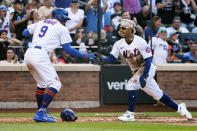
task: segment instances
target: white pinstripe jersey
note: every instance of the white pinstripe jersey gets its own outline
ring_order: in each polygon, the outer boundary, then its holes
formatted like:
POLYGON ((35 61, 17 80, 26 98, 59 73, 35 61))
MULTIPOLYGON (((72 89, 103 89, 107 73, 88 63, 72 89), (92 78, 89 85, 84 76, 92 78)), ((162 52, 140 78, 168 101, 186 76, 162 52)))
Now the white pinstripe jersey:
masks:
POLYGON ((60 23, 60 22, 55 19, 45 19, 47 20, 43 20, 31 25, 30 25, 27 27, 31 35, 32 34, 33 34, 33 38, 31 46, 42 46, 40 47, 44 48, 50 53, 55 49, 62 44, 68 43, 72 42, 72 40, 70 36, 70 34, 67 28, 60 23))
POLYGON ((152 54, 150 48, 147 43, 144 39, 138 36, 134 35, 134 38, 131 44, 128 44, 125 40, 124 38, 116 42, 113 46, 111 53, 115 58, 118 58, 120 53, 124 58, 125 58, 131 69, 133 71, 137 70, 138 68, 143 66, 145 63, 144 59, 145 59, 152 56, 152 54))

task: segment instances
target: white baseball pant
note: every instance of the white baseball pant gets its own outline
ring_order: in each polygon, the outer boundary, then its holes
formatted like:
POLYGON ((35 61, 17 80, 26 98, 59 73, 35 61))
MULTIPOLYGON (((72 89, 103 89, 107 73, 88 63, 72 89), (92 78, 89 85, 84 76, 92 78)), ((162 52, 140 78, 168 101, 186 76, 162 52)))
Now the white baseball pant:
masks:
POLYGON ((156 72, 156 68, 152 63, 151 65, 148 78, 147 77, 146 85, 143 89, 140 85, 139 77, 142 75, 143 71, 143 68, 139 69, 128 82, 126 86, 126 90, 136 90, 140 89, 144 91, 149 95, 151 96, 156 100, 160 100, 163 95, 163 91, 160 89, 158 85, 154 79, 154 77, 156 72))
POLYGON ((53 87, 54 88, 58 91, 61 89, 61 83, 57 75, 56 71, 49 58, 49 56, 47 52, 44 48, 39 49, 37 48, 31 47, 30 49, 29 47, 27 51, 26 51, 24 60, 30 72, 33 76, 37 83, 37 86, 41 88, 53 87))

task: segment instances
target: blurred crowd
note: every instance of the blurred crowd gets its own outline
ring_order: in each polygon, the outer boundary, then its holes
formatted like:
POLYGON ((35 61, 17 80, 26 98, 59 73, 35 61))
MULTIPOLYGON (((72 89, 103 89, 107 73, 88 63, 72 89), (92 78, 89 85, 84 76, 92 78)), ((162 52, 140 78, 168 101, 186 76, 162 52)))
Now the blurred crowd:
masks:
MULTIPOLYGON (((51 13, 54 8, 63 8, 68 11, 70 20, 69 19, 65 26, 69 29, 73 41, 71 45, 82 53, 92 52, 91 53, 97 54, 99 47, 101 56, 104 57, 109 55, 114 43, 121 38, 119 34, 119 27, 121 19, 132 19, 136 24, 136 34, 144 38, 151 47, 153 54, 153 63, 157 64, 176 63, 197 63, 197 6, 197 0, 152 0, 152 4, 149 0, 101 0, 101 8, 98 10, 97 0, 21 0, 0 0, 0 64, 7 63, 23 63, 24 54, 26 50, 31 43, 32 38, 25 38, 22 34, 23 30, 27 28, 28 25, 35 23, 41 20, 51 18, 51 13), (98 46, 97 26, 98 18, 98 14, 100 14, 101 32, 101 44, 98 46), (152 11, 151 13, 150 5, 152 5, 152 11)), ((88 62, 81 59, 77 59, 67 54, 60 48, 53 52, 50 56, 51 61, 55 64, 80 63, 86 63, 88 62)), ((120 59, 117 63, 125 64, 124 58, 120 56, 120 59)))

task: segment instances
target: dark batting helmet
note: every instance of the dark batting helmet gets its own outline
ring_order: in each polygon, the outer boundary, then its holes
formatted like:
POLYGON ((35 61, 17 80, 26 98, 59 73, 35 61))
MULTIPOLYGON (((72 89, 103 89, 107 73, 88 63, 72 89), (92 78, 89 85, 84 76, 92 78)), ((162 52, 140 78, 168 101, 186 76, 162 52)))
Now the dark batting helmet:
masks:
POLYGON ((61 112, 60 116, 63 122, 64 121, 71 122, 77 120, 77 115, 70 109, 66 109, 61 112))
POLYGON ((57 19, 62 23, 64 24, 68 21, 66 20, 70 20, 70 18, 68 18, 68 11, 64 9, 60 8, 57 8, 53 10, 52 13, 52 18, 57 19))

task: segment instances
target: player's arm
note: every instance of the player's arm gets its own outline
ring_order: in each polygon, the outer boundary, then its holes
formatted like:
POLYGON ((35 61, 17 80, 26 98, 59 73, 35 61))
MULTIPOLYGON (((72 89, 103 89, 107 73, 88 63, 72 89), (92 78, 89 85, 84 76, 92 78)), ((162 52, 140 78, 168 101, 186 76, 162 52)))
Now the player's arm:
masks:
POLYGON ((145 65, 143 74, 141 75, 139 79, 141 87, 144 88, 146 85, 146 81, 148 77, 148 75, 151 65, 151 61, 152 61, 151 57, 149 57, 143 60, 145 60, 145 65))
POLYGON ((110 56, 107 57, 102 59, 101 62, 108 63, 115 63, 117 60, 119 56, 119 47, 118 49, 119 43, 116 42, 113 46, 112 49, 111 53, 110 51, 110 56))
POLYGON ((102 59, 102 62, 107 63, 115 63, 117 60, 116 56, 115 58, 111 53, 110 56, 107 57, 102 59))
POLYGON ((28 38, 29 37, 33 34, 35 27, 37 23, 33 24, 32 24, 28 26, 27 25, 27 29, 25 29, 22 33, 23 36, 28 38))
POLYGON ((152 58, 153 57, 149 57, 143 60, 145 60, 145 66, 143 74, 147 79, 148 75, 151 65, 152 59, 152 58))
POLYGON ((95 56, 94 55, 90 53, 86 54, 81 53, 77 50, 73 48, 71 48, 70 44, 72 41, 72 39, 67 28, 65 26, 64 28, 60 28, 61 33, 60 40, 61 45, 66 53, 73 56, 86 59, 86 60, 90 60, 93 64, 95 60, 95 56))
POLYGON ((23 36, 27 38, 31 36, 30 31, 29 33, 28 29, 25 29, 22 33, 23 36))
POLYGON ((71 48, 70 43, 64 43, 66 44, 62 44, 62 46, 65 52, 70 55, 77 57, 82 58, 86 60, 90 60, 90 61, 94 62, 95 56, 92 54, 91 53, 87 54, 80 53, 79 51, 73 48, 71 48))
POLYGON ((140 44, 139 50, 144 59, 145 63, 144 71, 142 75, 141 75, 139 79, 141 87, 144 88, 146 85, 146 80, 148 77, 149 71, 151 66, 152 56, 151 50, 149 46, 146 42, 145 40, 142 40, 140 44))

